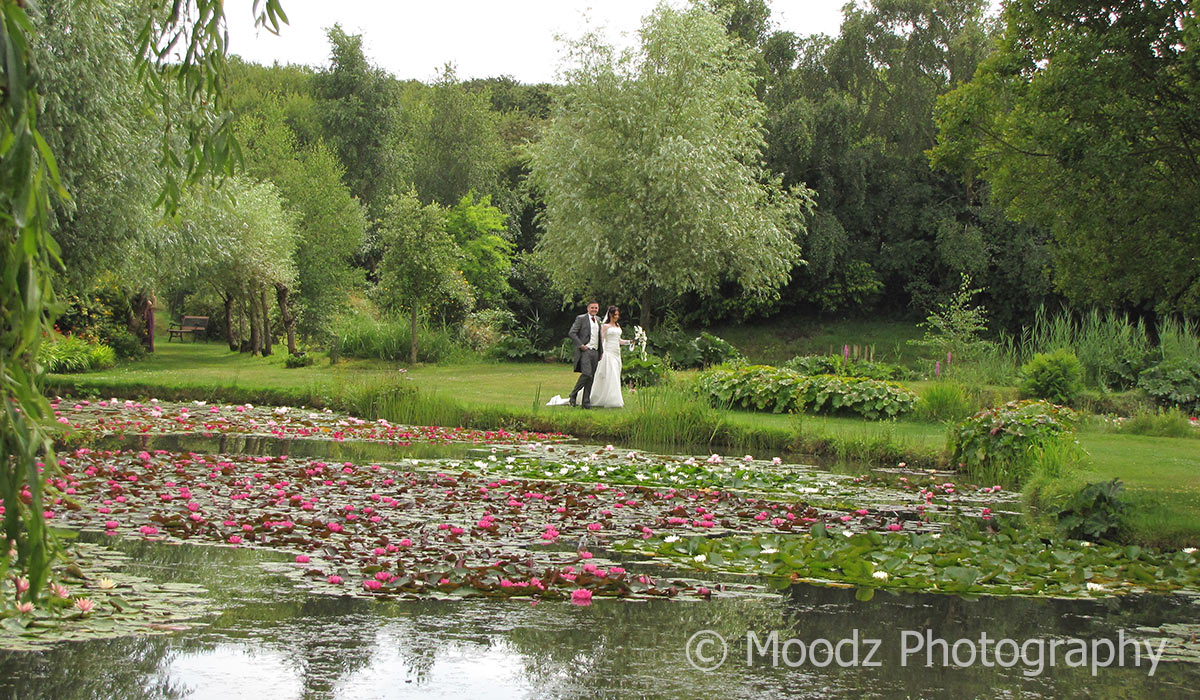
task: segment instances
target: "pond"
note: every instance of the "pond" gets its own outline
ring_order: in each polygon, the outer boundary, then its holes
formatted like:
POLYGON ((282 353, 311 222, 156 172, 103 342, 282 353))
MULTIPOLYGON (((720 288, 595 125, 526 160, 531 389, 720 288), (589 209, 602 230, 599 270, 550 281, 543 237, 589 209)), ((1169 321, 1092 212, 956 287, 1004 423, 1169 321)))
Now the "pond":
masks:
MULTIPOLYGON (((236 429, 96 432, 83 451, 63 449, 64 469, 82 497, 91 486, 85 468, 116 489, 56 515, 59 522, 84 529, 78 539, 124 555, 120 575, 189 590, 190 620, 146 634, 51 644, 35 651, 0 651, 0 695, 24 698, 340 697, 1067 697, 1193 697, 1200 684, 1200 598, 1184 593, 1143 593, 1155 585, 1144 581, 1124 595, 1093 597, 1092 587, 1118 589, 1119 581, 1098 576, 1104 586, 1045 573, 1035 590, 1076 597, 1031 598, 1023 583, 1003 588, 1022 596, 978 595, 982 582, 972 579, 958 596, 889 588, 906 570, 883 559, 871 565, 878 589, 836 580, 852 563, 794 574, 790 580, 822 581, 816 585, 757 575, 780 564, 794 538, 814 527, 847 534, 817 541, 832 547, 910 533, 914 543, 944 542, 957 535, 941 528, 958 516, 983 523, 1013 507, 1013 495, 904 474, 842 475, 809 466, 648 455, 550 440, 493 444, 462 440, 396 440, 363 427, 350 439, 321 438, 297 422, 279 436, 236 429), (249 471, 277 469, 298 481, 319 459, 345 469, 292 494, 322 516, 280 528, 279 502, 258 499, 249 471), (345 532, 326 532, 329 513, 362 495, 385 516, 365 537, 365 522, 344 520, 345 532), (742 567, 728 550, 722 567, 710 542, 755 542, 754 565, 742 567), (183 499, 162 499, 180 489, 213 521, 195 525, 172 514, 183 499), (385 477, 396 480, 394 513, 366 497, 385 477), (499 502, 465 496, 504 481, 499 502), (100 498, 120 492, 128 499, 96 511, 100 498), (383 549, 400 533, 413 533, 410 546, 383 549), (138 531, 140 522, 156 523, 170 538, 138 531), (679 507, 671 497, 689 504, 686 522, 672 523, 679 507), (544 587, 524 586, 531 571, 540 574, 544 587), (329 584, 329 573, 342 572, 345 583, 329 584), (594 591, 579 601, 571 589, 594 591)), ((1078 547, 1053 553, 1064 568, 1095 552, 1078 547)), ((269 493, 286 475, 269 473, 269 493)))

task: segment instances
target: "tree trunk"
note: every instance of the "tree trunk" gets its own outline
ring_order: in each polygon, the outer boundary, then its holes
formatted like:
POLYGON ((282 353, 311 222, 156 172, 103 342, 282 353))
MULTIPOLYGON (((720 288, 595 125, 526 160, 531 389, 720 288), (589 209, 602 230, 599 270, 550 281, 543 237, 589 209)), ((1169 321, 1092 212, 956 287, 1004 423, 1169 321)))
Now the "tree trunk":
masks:
POLYGON ((295 336, 295 318, 290 309, 289 301, 290 291, 288 287, 281 283, 275 283, 277 302, 280 310, 281 318, 286 333, 288 350, 288 355, 296 355, 295 336))
POLYGON ((644 330, 648 332, 651 330, 653 322, 652 311, 652 289, 648 287, 641 294, 640 310, 641 316, 641 324, 644 330))
POLYGON ((414 301, 411 311, 411 320, 410 324, 411 332, 411 342, 410 363, 415 365, 417 361, 418 339, 417 327, 418 315, 418 304, 414 301))
POLYGON ((253 290, 247 290, 247 296, 246 303, 250 329, 250 334, 249 351, 251 355, 259 354, 261 346, 261 331, 257 306, 253 290))
POLYGON ((261 307, 262 321, 262 337, 263 341, 262 356, 268 356, 272 354, 272 332, 270 320, 269 307, 267 292, 265 286, 259 288, 259 293, 258 295, 261 307))
POLYGON ((155 314, 156 300, 153 291, 147 293, 147 302, 145 310, 145 318, 144 323, 146 335, 145 344, 149 353, 155 352, 155 314))
POLYGON ((222 296, 224 301, 225 319, 224 323, 227 340, 231 351, 238 351, 240 348, 240 344, 233 334, 233 324, 234 298, 232 294, 223 294, 222 296))

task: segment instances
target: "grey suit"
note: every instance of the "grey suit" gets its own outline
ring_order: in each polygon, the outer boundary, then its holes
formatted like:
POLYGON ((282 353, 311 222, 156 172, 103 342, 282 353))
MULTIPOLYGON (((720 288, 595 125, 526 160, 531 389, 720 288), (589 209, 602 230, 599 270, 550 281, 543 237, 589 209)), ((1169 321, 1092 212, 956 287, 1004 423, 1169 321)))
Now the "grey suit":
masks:
MULTIPOLYGON (((590 407, 590 393, 595 373, 602 350, 602 344, 599 338, 592 338, 592 325, 589 320, 589 314, 585 313, 576 318, 569 332, 569 337, 575 345, 574 356, 574 371, 581 375, 569 397, 571 405, 575 405, 577 396, 582 390, 582 405, 586 408, 590 407), (591 348, 586 351, 582 349, 585 344, 591 348)), ((597 329, 601 325, 598 316, 596 321, 597 329)))

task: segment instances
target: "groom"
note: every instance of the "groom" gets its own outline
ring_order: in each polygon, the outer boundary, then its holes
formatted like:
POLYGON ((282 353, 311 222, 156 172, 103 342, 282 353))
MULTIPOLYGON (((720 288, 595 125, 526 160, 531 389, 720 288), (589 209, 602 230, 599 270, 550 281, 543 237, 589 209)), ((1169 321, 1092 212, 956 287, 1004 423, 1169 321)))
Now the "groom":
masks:
POLYGON ((582 389, 582 406, 586 409, 590 408, 590 394, 596 370, 602 350, 600 335, 601 320, 598 316, 599 306, 598 302, 592 302, 587 305, 587 312, 576 318, 569 332, 569 338, 574 342, 574 371, 581 375, 569 397, 570 406, 577 406, 576 398, 582 389))

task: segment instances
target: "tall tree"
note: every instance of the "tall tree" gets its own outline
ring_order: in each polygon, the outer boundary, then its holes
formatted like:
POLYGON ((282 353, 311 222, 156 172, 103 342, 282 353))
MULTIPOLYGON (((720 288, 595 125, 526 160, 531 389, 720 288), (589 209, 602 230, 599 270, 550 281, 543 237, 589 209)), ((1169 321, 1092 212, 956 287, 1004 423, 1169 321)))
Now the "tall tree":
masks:
POLYGON ((268 97, 257 105, 254 112, 240 118, 238 131, 247 159, 248 173, 275 185, 289 210, 296 214, 297 244, 295 248, 296 286, 277 284, 278 292, 289 300, 281 307, 295 311, 298 330, 307 338, 323 334, 333 317, 345 304, 348 291, 362 284, 362 272, 353 266, 353 256, 362 244, 367 226, 364 210, 341 180, 344 171, 337 159, 321 141, 299 149, 294 132, 287 123, 285 109, 288 102, 268 97))
POLYGON ((154 229, 153 205, 160 189, 160 170, 156 163, 156 137, 162 132, 161 115, 147 108, 137 73, 136 37, 144 21, 144 4, 133 0, 67 1, 43 4, 43 11, 32 18, 40 36, 37 47, 44 107, 40 120, 46 141, 56 158, 62 183, 73 196, 56 202, 51 231, 62 250, 64 287, 76 292, 84 291, 96 275, 121 266, 131 244, 154 229))
POLYGON ((992 197, 1015 218, 1047 227, 1055 240, 1056 284, 1070 299, 1200 314, 1200 215, 1200 98, 1200 7, 1196 2, 1123 0, 1099 4, 1060 0, 1015 0, 1005 4, 1003 33, 997 49, 971 81, 939 102, 939 143, 932 153, 935 164, 990 183, 992 197))
POLYGON ((505 149, 498 132, 498 114, 492 110, 490 96, 486 87, 481 90, 469 90, 457 80, 453 66, 447 65, 429 90, 423 91, 424 100, 414 118, 414 184, 423 201, 452 206, 470 190, 486 195, 496 193, 505 154, 505 149))
POLYGON ((537 247, 554 284, 569 299, 602 292, 606 300, 639 302, 643 325, 652 325, 655 294, 712 293, 723 279, 736 279, 748 293, 767 297, 786 282, 801 253, 793 239, 803 230, 802 216, 812 204, 806 188, 785 190, 760 167, 763 144, 763 107, 754 94, 751 56, 744 43, 730 40, 720 19, 697 5, 681 12, 661 4, 642 24, 640 48, 619 54, 592 35, 571 47, 577 66, 568 72, 569 84, 542 139, 530 147, 532 181, 545 198, 545 233, 537 247))
POLYGON ((393 198, 386 210, 380 233, 385 251, 379 265, 379 297, 386 309, 409 309, 411 337, 410 362, 417 363, 419 312, 448 294, 462 276, 459 270, 461 252, 446 229, 444 211, 435 204, 422 205, 414 190, 393 198))
POLYGON ((345 180, 352 193, 361 199, 373 218, 379 218, 393 193, 397 192, 409 178, 410 158, 399 130, 401 122, 399 86, 386 71, 370 64, 363 51, 361 35, 348 34, 337 24, 327 31, 332 53, 330 67, 314 76, 314 92, 319 102, 319 115, 324 128, 324 138, 337 154, 345 170, 345 180))

